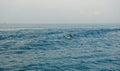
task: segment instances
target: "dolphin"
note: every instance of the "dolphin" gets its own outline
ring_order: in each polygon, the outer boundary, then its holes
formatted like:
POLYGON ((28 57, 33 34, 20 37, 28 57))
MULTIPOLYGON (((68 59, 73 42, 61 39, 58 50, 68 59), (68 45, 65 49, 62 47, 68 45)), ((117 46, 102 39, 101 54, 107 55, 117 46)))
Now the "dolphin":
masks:
POLYGON ((72 39, 73 37, 71 34, 67 34, 67 39, 72 39))

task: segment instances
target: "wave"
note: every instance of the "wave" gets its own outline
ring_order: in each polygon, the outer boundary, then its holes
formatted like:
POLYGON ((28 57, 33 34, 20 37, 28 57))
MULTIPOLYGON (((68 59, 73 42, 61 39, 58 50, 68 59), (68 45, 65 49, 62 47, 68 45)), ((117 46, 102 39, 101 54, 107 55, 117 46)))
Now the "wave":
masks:
POLYGON ((119 32, 120 30, 120 29, 97 29, 95 30, 82 30, 82 32, 79 32, 75 33, 75 36, 82 37, 101 37, 108 33, 113 32, 119 32))
POLYGON ((89 70, 93 71, 100 70, 120 70, 119 68, 120 62, 120 54, 119 50, 120 44, 120 30, 119 28, 109 29, 93 29, 75 28, 73 29, 30 29, 26 29, 10 31, 0 31, 0 70, 25 70, 45 70, 60 71, 69 70, 67 71, 74 70, 72 71, 79 70, 89 70), (71 40, 67 40, 65 36, 69 33, 73 35, 73 39, 71 40))

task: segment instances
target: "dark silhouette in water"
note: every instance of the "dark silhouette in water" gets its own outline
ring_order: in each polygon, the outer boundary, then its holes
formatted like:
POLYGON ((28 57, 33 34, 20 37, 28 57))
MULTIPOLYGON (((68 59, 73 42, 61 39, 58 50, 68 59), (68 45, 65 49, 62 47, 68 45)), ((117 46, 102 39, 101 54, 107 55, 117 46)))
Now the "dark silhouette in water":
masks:
POLYGON ((72 39, 74 37, 70 34, 68 34, 67 37, 67 39, 72 39))

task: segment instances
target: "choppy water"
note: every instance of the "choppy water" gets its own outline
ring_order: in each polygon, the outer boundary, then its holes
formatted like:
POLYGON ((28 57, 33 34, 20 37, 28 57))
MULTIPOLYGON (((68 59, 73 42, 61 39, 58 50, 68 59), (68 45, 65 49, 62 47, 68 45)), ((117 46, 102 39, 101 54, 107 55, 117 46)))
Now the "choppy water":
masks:
POLYGON ((45 29, 38 28, 41 26, 38 27, 34 27, 34 29, 30 27, 29 29, 21 28, 23 29, 14 29, 16 27, 11 27, 15 30, 0 30, 0 71, 24 71, 28 70, 41 71, 120 71, 120 27, 115 28, 108 28, 110 27, 104 28, 82 28, 78 26, 76 27, 78 28, 73 27, 65 28, 60 28, 54 27, 56 28, 50 28, 48 27, 45 29), (73 39, 71 40, 66 39, 66 34, 70 34, 69 33, 73 35, 73 39))

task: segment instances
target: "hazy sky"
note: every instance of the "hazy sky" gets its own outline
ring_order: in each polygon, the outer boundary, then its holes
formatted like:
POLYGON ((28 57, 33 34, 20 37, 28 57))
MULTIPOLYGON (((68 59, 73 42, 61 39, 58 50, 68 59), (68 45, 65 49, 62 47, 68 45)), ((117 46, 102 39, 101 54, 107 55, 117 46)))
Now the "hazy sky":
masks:
POLYGON ((5 23, 3 22, 12 23, 120 23, 120 0, 0 0, 0 23, 5 23))

